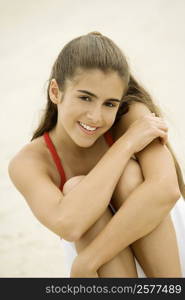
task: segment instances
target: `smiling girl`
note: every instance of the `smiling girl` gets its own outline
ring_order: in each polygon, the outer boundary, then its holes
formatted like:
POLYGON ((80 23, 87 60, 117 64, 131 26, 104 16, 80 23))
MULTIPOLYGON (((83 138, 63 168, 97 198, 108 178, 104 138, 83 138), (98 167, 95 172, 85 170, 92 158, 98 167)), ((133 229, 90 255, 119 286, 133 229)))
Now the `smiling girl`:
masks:
POLYGON ((15 186, 25 198, 33 213, 39 221, 63 239, 74 244, 77 254, 71 269, 70 277, 138 277, 134 260, 135 256, 148 277, 182 277, 175 231, 171 218, 170 212, 181 194, 185 197, 184 183, 179 165, 167 140, 168 129, 159 109, 154 103, 149 95, 137 82, 131 74, 124 54, 112 40, 96 31, 73 39, 66 45, 59 54, 53 66, 49 80, 47 94, 47 105, 42 119, 30 142, 23 147, 12 159, 9 164, 9 174, 15 186))

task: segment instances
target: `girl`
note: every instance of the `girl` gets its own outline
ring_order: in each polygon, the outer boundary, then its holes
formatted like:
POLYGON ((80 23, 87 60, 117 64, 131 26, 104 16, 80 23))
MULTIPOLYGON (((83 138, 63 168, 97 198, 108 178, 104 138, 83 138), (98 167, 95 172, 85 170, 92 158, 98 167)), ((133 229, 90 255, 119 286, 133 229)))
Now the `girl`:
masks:
POLYGON ((167 140, 167 127, 161 116, 160 110, 153 102, 150 96, 137 82, 131 74, 125 56, 119 48, 111 39, 97 32, 93 32, 74 39, 67 44, 59 54, 53 66, 49 80, 47 95, 47 106, 42 119, 30 142, 21 149, 12 159, 9 164, 9 175, 16 187, 25 198, 32 211, 41 223, 65 240, 74 243, 78 254, 73 262, 70 277, 138 277, 134 259, 136 257, 148 277, 182 277, 175 231, 170 215, 170 211, 180 196, 180 191, 185 198, 184 183, 179 165, 167 140))

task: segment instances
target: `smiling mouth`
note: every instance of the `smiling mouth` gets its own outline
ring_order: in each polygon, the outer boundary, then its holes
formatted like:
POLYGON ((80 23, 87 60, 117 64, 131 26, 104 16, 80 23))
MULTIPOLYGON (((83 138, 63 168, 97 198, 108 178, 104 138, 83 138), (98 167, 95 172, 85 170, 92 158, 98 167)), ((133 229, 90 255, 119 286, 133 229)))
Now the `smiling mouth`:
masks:
POLYGON ((91 130, 90 130, 84 127, 80 124, 80 121, 77 122, 81 130, 89 135, 93 135, 97 130, 99 127, 95 128, 97 129, 91 130))
MULTIPOLYGON (((87 124, 80 121, 78 122, 81 123, 82 127, 84 125, 91 128, 95 129, 96 127, 96 129, 99 128, 100 128, 100 127, 87 124)), ((88 129, 88 128, 87 127, 87 129, 88 129)))

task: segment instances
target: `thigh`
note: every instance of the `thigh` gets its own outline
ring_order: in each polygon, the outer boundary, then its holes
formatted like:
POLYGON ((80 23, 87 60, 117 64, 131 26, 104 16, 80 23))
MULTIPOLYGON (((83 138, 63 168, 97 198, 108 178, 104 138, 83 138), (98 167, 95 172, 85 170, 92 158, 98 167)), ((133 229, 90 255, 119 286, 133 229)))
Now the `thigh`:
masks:
POLYGON ((113 193, 111 201, 111 204, 115 210, 116 211, 120 208, 126 199, 129 195, 136 187, 142 183, 144 179, 143 176, 141 168, 139 164, 136 160, 131 158, 128 162, 123 171, 113 193))

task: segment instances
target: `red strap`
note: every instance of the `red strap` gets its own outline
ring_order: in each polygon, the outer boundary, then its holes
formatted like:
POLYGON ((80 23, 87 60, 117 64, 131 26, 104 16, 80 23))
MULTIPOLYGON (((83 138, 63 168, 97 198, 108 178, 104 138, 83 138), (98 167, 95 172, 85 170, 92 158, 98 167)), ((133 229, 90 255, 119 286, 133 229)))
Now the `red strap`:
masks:
MULTIPOLYGON (((44 138, 47 145, 51 153, 57 168, 61 177, 61 181, 60 188, 62 191, 64 183, 66 182, 66 178, 64 170, 62 166, 61 161, 56 150, 54 145, 50 137, 48 132, 45 132, 44 134, 44 138)), ((104 135, 105 139, 109 146, 111 146, 114 142, 114 141, 110 132, 108 130, 104 135)))
POLYGON ((57 168, 61 177, 61 181, 60 188, 62 191, 64 183, 66 182, 66 178, 64 170, 62 166, 61 161, 58 155, 54 145, 51 139, 50 138, 49 133, 47 132, 44 133, 44 138, 49 149, 55 162, 57 168))
POLYGON ((113 138, 110 132, 111 131, 107 131, 104 135, 107 142, 110 147, 114 142, 113 138))

